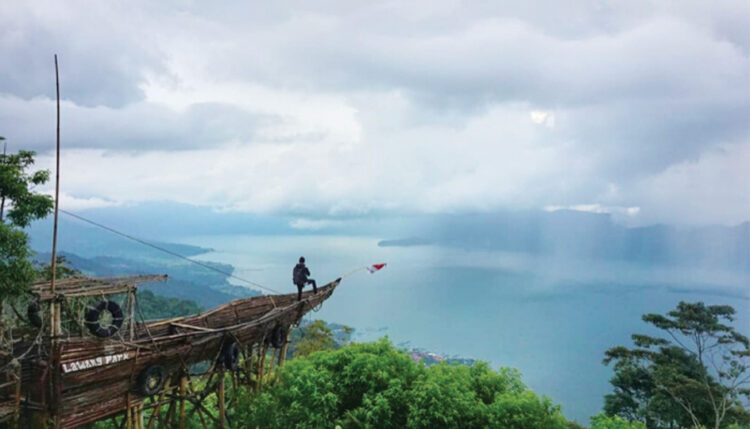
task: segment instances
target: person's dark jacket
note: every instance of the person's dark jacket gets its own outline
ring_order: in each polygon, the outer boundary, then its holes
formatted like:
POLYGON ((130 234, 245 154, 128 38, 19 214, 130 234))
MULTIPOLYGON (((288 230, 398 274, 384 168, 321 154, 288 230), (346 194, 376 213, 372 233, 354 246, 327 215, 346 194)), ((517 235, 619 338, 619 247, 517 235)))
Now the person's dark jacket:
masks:
POLYGON ((293 283, 298 285, 306 283, 310 274, 309 270, 304 263, 299 263, 294 267, 293 274, 293 283))

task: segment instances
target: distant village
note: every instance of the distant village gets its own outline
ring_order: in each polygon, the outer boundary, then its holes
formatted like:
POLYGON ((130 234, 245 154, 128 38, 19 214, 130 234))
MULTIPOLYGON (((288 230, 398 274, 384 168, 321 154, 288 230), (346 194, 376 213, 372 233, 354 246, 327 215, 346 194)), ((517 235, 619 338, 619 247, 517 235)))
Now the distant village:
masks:
POLYGON ((419 349, 412 349, 408 351, 409 356, 417 363, 422 362, 429 366, 444 362, 451 364, 458 364, 471 366, 476 361, 473 359, 463 358, 455 356, 451 357, 419 349))

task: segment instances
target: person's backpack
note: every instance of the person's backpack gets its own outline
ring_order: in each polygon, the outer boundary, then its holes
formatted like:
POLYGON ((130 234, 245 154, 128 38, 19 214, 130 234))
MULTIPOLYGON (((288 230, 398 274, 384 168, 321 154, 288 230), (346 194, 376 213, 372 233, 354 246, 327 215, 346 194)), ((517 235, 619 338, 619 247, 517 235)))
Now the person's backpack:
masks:
POLYGON ((293 272, 293 283, 296 284, 304 283, 306 281, 305 266, 300 264, 298 264, 294 267, 293 272))

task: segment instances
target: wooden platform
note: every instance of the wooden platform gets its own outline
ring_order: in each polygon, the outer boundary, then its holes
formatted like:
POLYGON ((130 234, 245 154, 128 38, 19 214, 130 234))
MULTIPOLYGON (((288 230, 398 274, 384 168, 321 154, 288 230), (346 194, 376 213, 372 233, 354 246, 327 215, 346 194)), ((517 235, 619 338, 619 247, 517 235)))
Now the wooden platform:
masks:
POLYGON ((167 275, 138 275, 133 276, 102 278, 76 277, 57 281, 55 285, 55 294, 53 295, 51 289, 50 282, 41 282, 33 284, 30 288, 31 293, 41 301, 45 301, 53 299, 57 296, 70 297, 76 297, 95 296, 125 293, 134 290, 140 284, 167 281, 167 275))

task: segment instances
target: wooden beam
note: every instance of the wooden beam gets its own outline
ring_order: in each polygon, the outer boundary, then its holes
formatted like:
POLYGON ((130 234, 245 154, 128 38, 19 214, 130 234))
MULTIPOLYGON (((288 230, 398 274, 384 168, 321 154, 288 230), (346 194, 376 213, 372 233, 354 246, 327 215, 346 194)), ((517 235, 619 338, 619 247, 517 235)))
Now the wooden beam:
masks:
POLYGON ((191 325, 175 322, 171 322, 170 325, 178 327, 187 329, 191 329, 206 332, 217 332, 215 331, 217 330, 198 326, 191 325))

